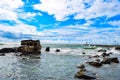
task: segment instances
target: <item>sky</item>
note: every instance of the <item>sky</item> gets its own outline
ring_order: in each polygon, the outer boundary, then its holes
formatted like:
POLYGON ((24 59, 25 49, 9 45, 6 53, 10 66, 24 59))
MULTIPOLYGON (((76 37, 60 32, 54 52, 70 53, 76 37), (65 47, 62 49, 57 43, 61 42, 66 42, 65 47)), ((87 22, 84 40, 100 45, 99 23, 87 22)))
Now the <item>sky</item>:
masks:
POLYGON ((0 42, 19 41, 23 40, 24 39, 38 39, 43 43, 84 43, 105 44, 120 44, 120 0, 1 0, 0 3, 0 42))

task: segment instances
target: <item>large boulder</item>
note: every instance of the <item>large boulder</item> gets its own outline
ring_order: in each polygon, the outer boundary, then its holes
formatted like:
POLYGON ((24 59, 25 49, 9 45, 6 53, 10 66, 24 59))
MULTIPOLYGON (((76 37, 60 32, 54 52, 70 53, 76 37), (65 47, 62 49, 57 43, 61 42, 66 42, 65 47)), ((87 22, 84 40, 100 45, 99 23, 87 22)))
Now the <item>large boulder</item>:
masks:
POLYGON ((41 48, 40 41, 38 40, 23 40, 22 42, 21 40, 21 45, 22 46, 18 47, 17 51, 20 52, 22 52, 24 54, 30 53, 35 54, 40 54, 41 50, 41 48))

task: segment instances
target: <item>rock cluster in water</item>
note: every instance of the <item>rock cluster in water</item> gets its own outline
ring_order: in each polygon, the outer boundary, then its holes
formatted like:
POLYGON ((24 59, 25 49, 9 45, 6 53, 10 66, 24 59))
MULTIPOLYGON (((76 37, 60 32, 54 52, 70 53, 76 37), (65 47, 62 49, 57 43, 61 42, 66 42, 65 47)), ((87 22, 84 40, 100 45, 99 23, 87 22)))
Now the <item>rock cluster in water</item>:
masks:
POLYGON ((8 53, 12 52, 15 53, 20 52, 23 54, 21 55, 28 54, 40 54, 41 52, 41 48, 40 41, 38 40, 22 40, 21 42, 21 46, 14 48, 4 48, 0 49, 0 55, 2 56, 5 54, 3 53, 8 53))
MULTIPOLYGON (((86 63, 96 68, 99 68, 106 64, 118 63, 117 64, 119 63, 119 59, 117 57, 113 57, 109 56, 113 53, 111 52, 107 53, 107 50, 103 49, 99 49, 101 50, 98 50, 98 52, 102 52, 102 54, 100 55, 88 56, 87 54, 86 57, 87 55, 89 59, 91 59, 95 58, 95 61, 89 61, 85 63, 86 65, 86 63), (100 58, 101 58, 101 59, 100 60, 100 58)), ((83 79, 91 79, 89 80, 93 79, 96 79, 97 77, 96 76, 92 76, 85 74, 88 72, 90 72, 85 69, 85 65, 83 64, 79 66, 77 67, 80 68, 80 69, 75 76, 76 78, 83 79)), ((119 48, 117 47, 116 46, 115 50, 120 50, 120 46, 119 48)), ((82 54, 85 53, 86 54, 84 51, 82 54)))

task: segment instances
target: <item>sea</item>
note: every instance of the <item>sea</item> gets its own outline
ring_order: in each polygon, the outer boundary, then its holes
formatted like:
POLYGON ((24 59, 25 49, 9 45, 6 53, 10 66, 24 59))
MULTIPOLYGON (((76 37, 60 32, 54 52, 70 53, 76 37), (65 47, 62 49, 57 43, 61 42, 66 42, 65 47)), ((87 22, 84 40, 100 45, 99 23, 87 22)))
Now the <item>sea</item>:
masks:
MULTIPOLYGON (((120 80, 120 64, 114 63, 110 64, 106 64, 99 68, 93 67, 86 63, 88 61, 93 61, 97 58, 90 58, 87 56, 101 55, 102 53, 103 52, 98 52, 99 49, 106 49, 108 53, 109 52, 110 52, 114 53, 109 56, 112 57, 118 57, 118 58, 120 62, 120 51, 115 50, 115 48, 113 47, 96 47, 96 49, 85 49, 84 50, 83 45, 77 44, 40 44, 42 45, 41 54, 38 56, 41 58, 23 58, 19 56, 15 56, 14 53, 9 53, 4 56, 0 56, 0 80, 86 80, 84 79, 79 79, 75 78, 75 74, 79 71, 79 68, 77 68, 79 65, 84 64, 86 69, 88 72, 88 76, 91 75, 96 77, 96 80, 120 80), (48 52, 45 51, 46 47, 50 47, 50 51, 48 52), (60 50, 60 52, 56 52, 56 48, 60 50), (82 53, 84 52, 85 54, 82 53)), ((17 47, 21 45, 18 43, 11 43, 7 44, 7 43, 3 45, 0 45, 0 50, 1 48, 10 47, 17 47)), ((102 59, 101 57, 100 59, 102 59)))

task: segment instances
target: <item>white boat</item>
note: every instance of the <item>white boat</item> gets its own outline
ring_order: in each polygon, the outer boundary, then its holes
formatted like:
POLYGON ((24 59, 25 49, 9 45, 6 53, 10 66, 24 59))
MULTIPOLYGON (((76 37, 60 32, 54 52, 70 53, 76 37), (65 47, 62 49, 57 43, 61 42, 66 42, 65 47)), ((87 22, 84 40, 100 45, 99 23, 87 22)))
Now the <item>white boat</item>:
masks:
POLYGON ((84 48, 82 49, 96 49, 96 46, 86 45, 82 47, 84 48))

